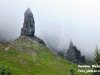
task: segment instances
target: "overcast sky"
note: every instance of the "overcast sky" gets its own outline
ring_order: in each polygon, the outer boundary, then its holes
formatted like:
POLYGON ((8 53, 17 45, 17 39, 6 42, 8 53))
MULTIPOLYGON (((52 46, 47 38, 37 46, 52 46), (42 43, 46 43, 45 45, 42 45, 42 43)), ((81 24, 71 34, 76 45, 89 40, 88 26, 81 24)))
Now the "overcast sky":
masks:
POLYGON ((24 13, 24 12, 28 7, 32 10, 35 20, 36 33, 35 34, 44 40, 48 45, 48 46, 58 50, 67 50, 68 48, 69 42, 72 38, 73 43, 81 50, 83 54, 92 55, 97 44, 100 49, 100 0, 0 0, 0 38, 3 39, 13 39, 17 38, 20 34, 20 30, 23 25, 24 13))

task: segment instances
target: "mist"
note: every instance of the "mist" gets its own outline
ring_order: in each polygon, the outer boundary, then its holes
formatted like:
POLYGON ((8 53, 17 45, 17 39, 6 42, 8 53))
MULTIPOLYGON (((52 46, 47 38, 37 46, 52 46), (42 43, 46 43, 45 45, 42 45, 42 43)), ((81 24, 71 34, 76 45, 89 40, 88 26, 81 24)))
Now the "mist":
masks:
POLYGON ((32 10, 35 21, 35 27, 36 31, 35 35, 39 37, 45 41, 48 47, 58 51, 66 51, 68 48, 70 40, 72 40, 74 44, 74 46, 75 44, 80 51, 81 49, 82 54, 90 57, 94 55, 93 54, 96 46, 97 44, 100 49, 100 1, 98 0, 59 0, 9 0, 0 0, 0 41, 4 40, 8 41, 9 40, 13 40, 19 37, 20 36, 20 32, 23 25, 24 15, 25 10, 29 7, 32 10))

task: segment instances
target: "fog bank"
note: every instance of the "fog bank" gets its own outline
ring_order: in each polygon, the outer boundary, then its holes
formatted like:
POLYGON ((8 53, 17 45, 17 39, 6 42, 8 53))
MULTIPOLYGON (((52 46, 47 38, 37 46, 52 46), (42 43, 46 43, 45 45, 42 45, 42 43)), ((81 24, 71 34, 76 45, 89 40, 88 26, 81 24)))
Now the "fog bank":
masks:
POLYGON ((15 39, 20 35, 20 31, 23 25, 24 15, 25 10, 29 7, 32 11, 35 19, 35 23, 36 31, 35 35, 39 36, 41 38, 47 43, 48 47, 50 47, 54 49, 59 51, 60 50, 64 51, 68 49, 68 46, 71 39, 72 39, 73 43, 77 46, 80 51, 81 49, 82 54, 87 55, 93 55, 94 50, 97 44, 100 49, 100 1, 98 0, 74 0, 76 1, 70 0, 31 0, 0 0, 0 41, 3 40, 8 40, 15 39))

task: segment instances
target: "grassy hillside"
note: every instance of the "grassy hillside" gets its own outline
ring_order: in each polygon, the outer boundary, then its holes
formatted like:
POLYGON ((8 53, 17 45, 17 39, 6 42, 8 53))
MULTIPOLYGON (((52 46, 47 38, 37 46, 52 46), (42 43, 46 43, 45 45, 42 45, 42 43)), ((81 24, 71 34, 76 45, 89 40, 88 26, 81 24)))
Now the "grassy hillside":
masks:
POLYGON ((26 37, 20 37, 20 38, 13 42, 9 43, 1 43, 0 46, 0 66, 5 65, 5 67, 9 67, 10 71, 11 71, 11 75, 70 75, 69 72, 70 74, 70 69, 74 68, 75 72, 75 75, 90 75, 88 74, 83 73, 78 73, 77 70, 77 65, 73 64, 71 64, 71 63, 56 55, 53 55, 48 48, 43 45, 42 45, 35 41, 32 41, 30 38, 26 37))

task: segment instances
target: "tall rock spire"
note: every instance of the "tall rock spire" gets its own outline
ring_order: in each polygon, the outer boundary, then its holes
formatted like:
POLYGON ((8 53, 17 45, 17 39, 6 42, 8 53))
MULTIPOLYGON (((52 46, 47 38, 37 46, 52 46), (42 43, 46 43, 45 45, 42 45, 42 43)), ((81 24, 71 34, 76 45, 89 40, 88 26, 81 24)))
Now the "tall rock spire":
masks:
POLYGON ((69 48, 66 53, 65 57, 68 61, 69 60, 74 63, 80 64, 84 64, 85 62, 85 56, 82 56, 80 51, 79 51, 75 45, 73 45, 72 39, 70 42, 69 48))
POLYGON ((34 36, 35 30, 35 24, 33 15, 29 7, 25 12, 24 15, 24 19, 23 28, 21 30, 21 35, 24 36, 34 36))
POLYGON ((42 40, 38 37, 34 35, 35 31, 35 24, 33 15, 29 7, 25 12, 24 15, 24 21, 23 26, 21 30, 21 36, 19 37, 27 37, 27 36, 34 40, 35 41, 36 41, 42 44, 46 45, 43 40, 42 40))

